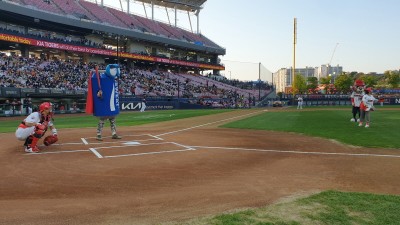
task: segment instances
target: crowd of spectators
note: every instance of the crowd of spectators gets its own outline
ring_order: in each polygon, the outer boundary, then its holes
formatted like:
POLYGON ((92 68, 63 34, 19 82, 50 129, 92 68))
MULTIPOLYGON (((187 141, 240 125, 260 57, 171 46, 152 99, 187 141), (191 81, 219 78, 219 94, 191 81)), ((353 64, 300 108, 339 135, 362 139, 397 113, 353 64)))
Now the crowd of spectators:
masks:
MULTIPOLYGON (((31 29, 25 30, 25 28, 17 26, 7 27, 7 25, 0 23, 0 32, 34 39, 65 44, 75 45, 88 47, 100 49, 112 50, 116 50, 116 46, 107 45, 102 42, 96 42, 87 38, 83 36, 76 36, 46 31, 45 30, 31 29)), ((163 58, 174 59, 191 62, 198 62, 208 64, 215 65, 215 63, 204 61, 198 61, 197 58, 192 55, 185 55, 177 56, 171 55, 167 56, 163 54, 159 53, 151 53, 144 51, 133 50, 131 53, 142 55, 159 57, 163 58)), ((98 35, 102 35, 99 32, 98 35)), ((122 48, 127 48, 123 47, 119 46, 122 48)))
MULTIPOLYGON (((167 97, 171 96, 175 97, 186 98, 202 99, 205 104, 209 104, 203 99, 222 99, 230 101, 240 102, 243 105, 255 100, 255 96, 258 92, 254 90, 244 89, 222 83, 200 75, 175 73, 164 71, 154 70, 143 68, 131 68, 121 64, 121 76, 119 80, 119 91, 121 95, 126 95, 156 97, 167 97)), ((95 63, 85 63, 80 61, 64 60, 49 60, 38 58, 26 58, 14 55, 8 56, 3 53, 0 57, 0 87, 30 88, 47 88, 65 90, 87 90, 88 73, 95 67, 95 63)), ((105 69, 106 64, 99 64, 99 70, 105 69)), ((239 83, 238 87, 245 85, 239 83)))

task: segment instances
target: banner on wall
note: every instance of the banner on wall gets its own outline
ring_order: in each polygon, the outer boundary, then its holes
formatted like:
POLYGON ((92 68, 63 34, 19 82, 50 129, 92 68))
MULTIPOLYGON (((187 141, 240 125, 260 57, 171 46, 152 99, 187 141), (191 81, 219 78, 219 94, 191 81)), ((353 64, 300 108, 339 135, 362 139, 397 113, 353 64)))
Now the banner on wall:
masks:
POLYGON ((45 48, 50 48, 69 51, 80 52, 84 53, 93 54, 112 56, 117 57, 117 56, 124 58, 128 58, 136 60, 143 60, 147 61, 165 63, 178 65, 199 68, 207 69, 224 70, 225 67, 217 65, 211 65, 199 63, 168 59, 156 57, 137 54, 131 53, 121 52, 117 53, 116 51, 103 49, 94 48, 82 46, 77 46, 68 44, 58 43, 28 38, 12 35, 8 34, 0 33, 0 40, 5 41, 23 44, 42 47, 45 48))

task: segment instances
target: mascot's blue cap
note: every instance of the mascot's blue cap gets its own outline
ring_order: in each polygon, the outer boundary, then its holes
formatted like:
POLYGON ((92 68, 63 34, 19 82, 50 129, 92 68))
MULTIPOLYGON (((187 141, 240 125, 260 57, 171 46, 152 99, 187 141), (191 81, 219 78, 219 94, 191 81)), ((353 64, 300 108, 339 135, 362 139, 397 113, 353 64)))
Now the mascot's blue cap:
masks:
POLYGON ((114 79, 118 78, 120 75, 120 68, 118 64, 110 64, 108 65, 107 65, 105 73, 106 75, 114 79))

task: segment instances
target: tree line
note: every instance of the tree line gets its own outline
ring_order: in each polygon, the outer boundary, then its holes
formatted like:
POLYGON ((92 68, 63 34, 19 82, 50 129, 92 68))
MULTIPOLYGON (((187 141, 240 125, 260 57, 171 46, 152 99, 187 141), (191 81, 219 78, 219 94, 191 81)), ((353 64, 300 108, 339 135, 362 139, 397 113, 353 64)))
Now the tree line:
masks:
POLYGON ((293 85, 295 93, 299 93, 303 94, 310 93, 319 93, 321 88, 326 89, 325 93, 347 93, 351 91, 353 86, 356 79, 360 79, 364 81, 366 87, 371 87, 374 89, 392 89, 399 88, 400 84, 400 71, 385 71, 384 74, 367 74, 355 72, 344 72, 335 78, 330 76, 326 77, 321 77, 319 81, 316 77, 310 77, 306 78, 300 74, 295 75, 294 85, 293 85))

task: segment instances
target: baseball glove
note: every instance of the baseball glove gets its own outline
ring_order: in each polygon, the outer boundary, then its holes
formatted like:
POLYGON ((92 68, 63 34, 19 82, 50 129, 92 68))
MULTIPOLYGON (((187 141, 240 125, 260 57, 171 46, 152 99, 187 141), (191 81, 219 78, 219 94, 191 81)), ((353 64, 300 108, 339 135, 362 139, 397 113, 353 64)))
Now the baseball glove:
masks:
POLYGON ((52 144, 53 144, 58 141, 58 137, 55 135, 51 135, 47 136, 44 140, 44 144, 47 146, 51 145, 52 144))

